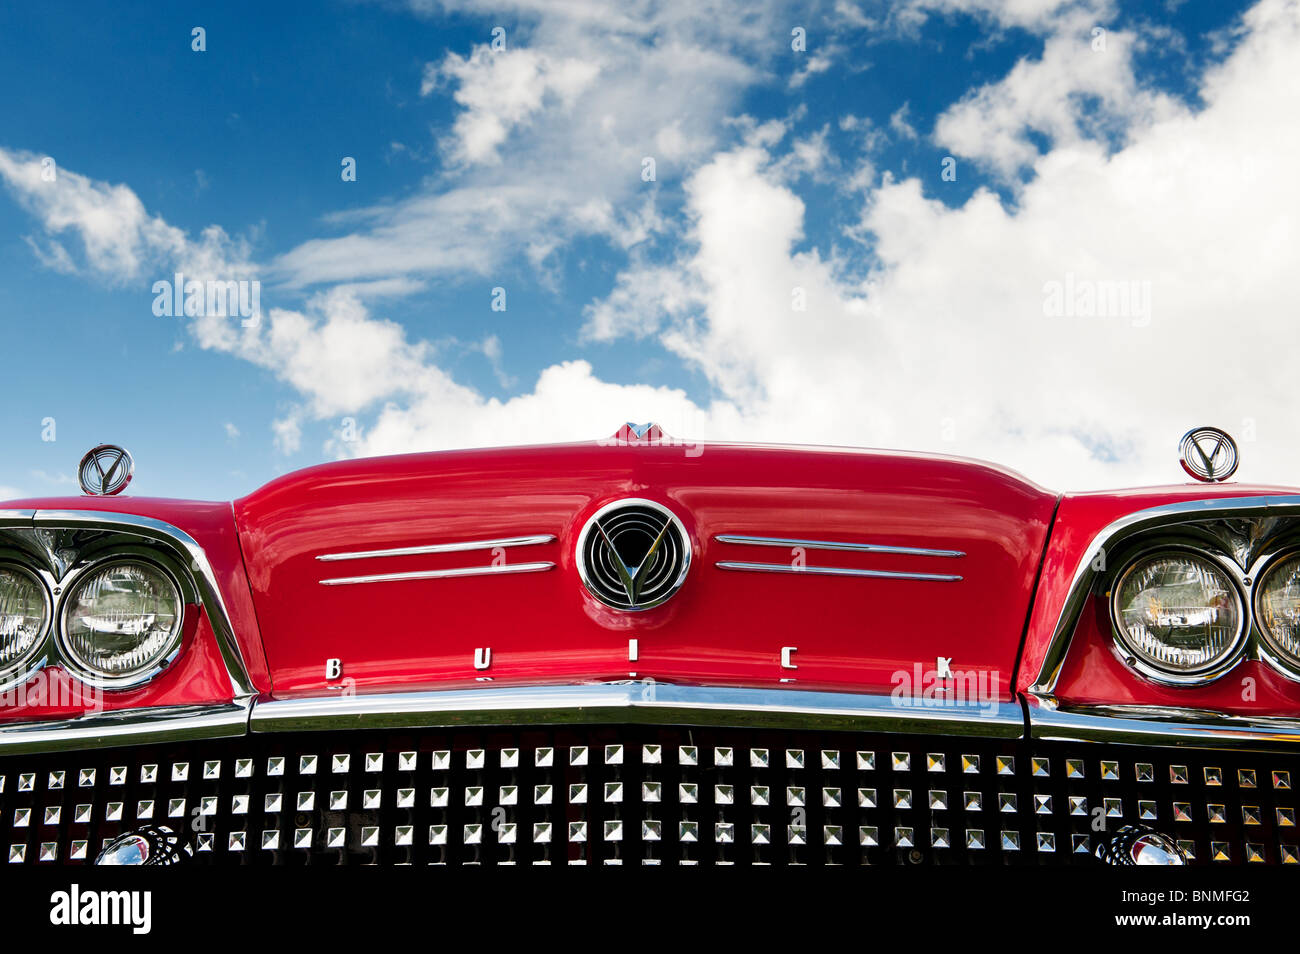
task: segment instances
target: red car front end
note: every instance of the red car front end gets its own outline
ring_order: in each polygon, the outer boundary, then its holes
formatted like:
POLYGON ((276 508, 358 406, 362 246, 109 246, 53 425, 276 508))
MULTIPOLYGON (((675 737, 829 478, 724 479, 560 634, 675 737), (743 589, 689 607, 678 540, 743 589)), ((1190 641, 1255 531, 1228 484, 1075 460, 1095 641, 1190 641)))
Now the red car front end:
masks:
POLYGON ((281 478, 231 505, 109 495, 0 504, 0 638, 0 849, 9 863, 185 862, 221 864, 498 863, 534 864, 884 864, 1295 863, 1300 857, 1292 784, 1300 770, 1300 664, 1291 627, 1300 616, 1300 491, 1219 483, 1061 496, 987 463, 881 451, 676 443, 655 430, 625 429, 613 440, 576 445, 435 453, 325 464, 281 478))

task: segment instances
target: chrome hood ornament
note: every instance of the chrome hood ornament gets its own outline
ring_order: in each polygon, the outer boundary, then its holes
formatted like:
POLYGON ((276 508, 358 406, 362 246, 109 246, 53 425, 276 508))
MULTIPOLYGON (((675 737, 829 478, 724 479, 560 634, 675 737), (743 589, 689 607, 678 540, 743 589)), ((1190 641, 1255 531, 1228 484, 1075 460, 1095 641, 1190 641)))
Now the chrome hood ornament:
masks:
POLYGON ((78 471, 79 484, 85 495, 117 495, 125 489, 133 477, 133 459, 127 450, 117 445, 101 444, 91 449, 81 460, 78 471))
POLYGON ((644 610, 662 604, 680 589, 689 568, 691 549, 690 538, 680 520, 667 508, 650 500, 629 498, 616 501, 601 508, 585 524, 578 538, 576 560, 580 576, 588 591, 597 599, 609 606, 626 611, 644 610))
POLYGON ((1184 471, 1197 480, 1207 482, 1221 482, 1231 477, 1237 469, 1239 460, 1237 444, 1226 431, 1213 427, 1200 427, 1187 432, 1179 442, 1179 458, 1184 471))

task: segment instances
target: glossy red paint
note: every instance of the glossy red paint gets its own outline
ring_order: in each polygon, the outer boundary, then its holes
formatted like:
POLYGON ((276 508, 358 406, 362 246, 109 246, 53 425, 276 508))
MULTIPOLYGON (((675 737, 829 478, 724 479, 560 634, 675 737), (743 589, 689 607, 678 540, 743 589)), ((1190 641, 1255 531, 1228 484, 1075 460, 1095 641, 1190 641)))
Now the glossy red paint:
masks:
POLYGON ((798 687, 890 692, 896 673, 934 669, 938 656, 952 657, 952 669, 993 674, 1000 699, 1010 697, 1010 678, 1055 497, 1005 470, 974 462, 877 452, 726 445, 688 447, 654 444, 603 446, 592 444, 424 454, 327 464, 281 478, 234 505, 277 697, 327 691, 326 659, 341 658, 346 685, 358 691, 475 684, 484 675, 501 684, 646 678, 687 683, 777 686, 792 678, 798 687), (668 506, 681 518, 695 542, 691 571, 681 592, 659 608, 628 615, 593 601, 579 582, 574 559, 577 534, 593 510, 620 497, 646 497, 668 506), (962 582, 946 583, 723 571, 718 560, 791 563, 790 550, 718 543, 720 533, 889 544, 964 551, 963 559, 807 551, 807 564, 962 574, 962 582), (554 543, 509 549, 505 561, 553 561, 555 569, 537 573, 337 586, 321 586, 322 578, 489 564, 488 551, 321 563, 320 554, 516 536, 554 533, 554 543), (491 670, 474 670, 475 649, 491 648, 491 670), (780 668, 784 646, 795 646, 796 671, 780 668), (639 659, 628 661, 628 639, 638 639, 639 659))
MULTIPOLYGON (((878 451, 738 445, 675 445, 656 434, 623 433, 614 443, 446 452, 331 463, 287 475, 232 504, 131 497, 79 497, 6 502, 4 509, 109 511, 146 516, 175 525, 197 539, 213 566, 254 684, 264 696, 468 686, 487 676, 497 685, 647 679, 685 683, 890 692, 898 676, 950 656, 952 670, 993 673, 1002 701, 1029 687, 1039 671, 1071 579, 1086 547, 1103 527, 1130 513, 1180 500, 1296 493, 1288 488, 1235 485, 1182 485, 1058 497, 1005 470, 980 462, 878 451), (621 614, 591 599, 578 580, 574 557, 578 531, 596 508, 622 497, 647 497, 673 509, 693 539, 692 568, 680 593, 653 611, 621 614), (729 534, 961 549, 963 558, 860 554, 719 543, 716 535, 729 534), (322 563, 319 554, 526 535, 554 534, 553 543, 507 549, 322 563), (727 560, 961 574, 963 581, 948 583, 725 571, 714 564, 727 560), (323 578, 485 565, 494 561, 555 563, 547 572, 323 587, 323 578), (343 680, 326 680, 325 662, 343 660, 343 680), (781 648, 796 647, 794 671, 780 667, 781 648), (490 670, 473 668, 479 648, 492 650, 490 670), (628 660, 628 640, 638 640, 638 661, 628 660)), ((1290 715, 1300 712, 1300 685, 1249 661, 1209 687, 1167 688, 1142 679, 1113 654, 1105 606, 1086 608, 1057 683, 1057 697, 1078 704, 1149 704, 1290 715), (1242 699, 1240 679, 1254 678, 1255 697, 1242 699)), ((143 688, 100 695, 104 709, 225 701, 231 695, 208 619, 192 606, 183 651, 171 669, 143 688)), ((62 718, 83 711, 75 705, 7 706, 0 720, 62 718)), ((73 685, 70 676, 53 666, 42 676, 45 692, 57 697, 73 685)))
POLYGON ((82 715, 89 711, 113 712, 146 707, 219 703, 232 701, 231 685, 210 626, 200 607, 187 605, 182 648, 172 666, 141 687, 125 690, 96 690, 81 683, 60 666, 49 666, 32 675, 24 686, 6 692, 7 703, 0 706, 0 723, 22 721, 53 721, 82 715))

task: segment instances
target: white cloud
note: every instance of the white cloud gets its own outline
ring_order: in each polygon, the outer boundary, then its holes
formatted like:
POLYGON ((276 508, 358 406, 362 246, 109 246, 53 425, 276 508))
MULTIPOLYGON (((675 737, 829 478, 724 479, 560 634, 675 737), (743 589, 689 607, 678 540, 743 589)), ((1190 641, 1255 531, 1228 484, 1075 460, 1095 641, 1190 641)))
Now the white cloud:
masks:
POLYGON ((905 139, 918 139, 918 133, 909 121, 910 105, 906 102, 890 116, 889 124, 891 129, 905 139))
POLYGON ((21 499, 25 496, 23 492, 17 488, 8 486, 0 485, 0 501, 21 499))
POLYGON ((297 453, 301 447, 302 438, 301 421, 296 415, 272 421, 273 440, 278 451, 286 455, 297 453))
POLYGON ((1132 134, 1135 124, 1141 127, 1176 116, 1182 108, 1167 95, 1140 89, 1134 79, 1132 57, 1137 39, 1134 33, 1114 30, 1094 39, 1089 29, 1090 20, 1073 17, 1061 21, 1058 32, 1046 38, 1041 58, 1020 60, 1006 77, 978 89, 937 117, 934 140, 957 154, 979 160, 1009 180, 1035 161, 1040 154, 1030 135, 1036 133, 1048 137, 1055 146, 1068 146, 1089 139, 1132 134), (1102 39, 1105 48, 1093 48, 1102 39))
POLYGON ((421 93, 426 96, 445 81, 457 87, 453 98, 464 109, 456 118, 452 134, 445 148, 454 163, 499 162, 497 148, 504 142, 512 129, 540 110, 547 95, 557 96, 561 109, 572 109, 575 100, 602 71, 598 63, 574 58, 555 58, 533 49, 525 48, 494 51, 487 45, 477 46, 468 58, 449 52, 441 64, 427 66, 421 93))
POLYGON ((229 441, 233 441, 240 437, 240 429, 232 422, 225 422, 223 428, 229 441))
POLYGON ((92 269, 121 284, 139 275, 142 264, 162 251, 175 251, 184 242, 183 232, 166 224, 161 218, 149 215, 136 194, 124 185, 110 186, 57 166, 49 167, 44 156, 0 149, 0 176, 23 207, 39 217, 49 238, 43 247, 29 240, 45 263, 63 272, 75 268, 63 244, 53 237, 73 234, 79 239, 92 269), (54 178, 47 178, 52 167, 54 178))
MULTIPOLYGON (((580 0, 557 4, 514 1, 496 5, 493 14, 509 25, 505 50, 495 52, 485 43, 465 53, 452 52, 426 67, 422 93, 449 92, 459 109, 450 129, 438 134, 446 168, 415 195, 337 218, 336 223, 355 227, 348 235, 310 240, 273 262, 276 274, 295 286, 454 274, 488 274, 506 260, 521 255, 545 272, 549 258, 576 237, 598 236, 622 245, 642 241, 661 224, 651 204, 659 183, 679 181, 718 146, 725 119, 737 108, 745 89, 764 77, 762 64, 780 50, 771 37, 789 34, 774 0, 748 6, 742 13, 728 0, 703 0, 690 4, 641 3, 633 11, 580 0), (656 182, 642 181, 643 160, 655 160, 656 182)), ((417 11, 483 14, 474 4, 453 2, 412 4, 417 11)))
MULTIPOLYGON (((731 436, 907 447, 998 459, 1052 485, 1074 487, 1181 478, 1172 449, 1184 429, 1207 421, 1260 438, 1244 448, 1242 477, 1292 482, 1300 459, 1289 437, 1296 408, 1293 380, 1274 348, 1293 340, 1294 262, 1300 258, 1300 234, 1293 228, 1300 192, 1290 161, 1300 147, 1300 77, 1292 67, 1300 51, 1300 7, 1268 0, 1248 16, 1249 32, 1229 60, 1204 79, 1205 111, 1135 121, 1126 147, 1113 154, 1102 144, 1070 136, 1037 161, 1013 211, 982 190, 957 209, 925 197, 918 179, 886 183, 872 193, 863 224, 879 263, 865 289, 838 278, 841 262, 792 251, 802 242, 803 204, 775 170, 769 152, 751 147, 719 155, 688 183, 695 246, 678 264, 680 285, 702 300, 701 309, 658 327, 661 342, 703 370, 720 393, 747 412, 731 436), (1044 284, 1072 276, 1083 282, 1148 281, 1153 299, 1149 320, 1121 318, 1050 318, 1044 314, 1044 284), (791 288, 804 289, 807 312, 791 311, 791 288)), ((661 269, 621 277, 614 296, 587 311, 593 327, 635 333, 638 302, 652 313, 664 284, 661 269)))
POLYGON ((1113 16, 1113 4, 1108 0, 906 0, 894 13, 905 22, 916 23, 933 14, 949 16, 959 14, 979 17, 1005 27, 1018 27, 1037 32, 1049 32, 1057 29, 1063 18, 1074 18, 1090 20, 1094 23, 1113 16))

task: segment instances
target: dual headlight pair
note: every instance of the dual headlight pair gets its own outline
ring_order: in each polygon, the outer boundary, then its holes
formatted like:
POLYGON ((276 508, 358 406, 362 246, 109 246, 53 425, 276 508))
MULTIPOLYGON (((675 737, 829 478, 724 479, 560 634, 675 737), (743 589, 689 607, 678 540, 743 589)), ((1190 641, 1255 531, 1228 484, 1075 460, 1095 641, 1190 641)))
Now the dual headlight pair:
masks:
POLYGON ((34 573, 16 565, 0 564, 0 684, 21 673, 39 656, 53 625, 61 658, 78 677, 107 688, 123 688, 144 681, 179 649, 184 606, 179 588, 169 575, 151 564, 139 560, 113 559, 87 570, 64 593, 56 607, 44 582, 34 573))
MULTIPOLYGON (((1112 592, 1111 614, 1119 641, 1139 670, 1156 678, 1191 685, 1215 678, 1230 666, 1246 637, 1247 611, 1241 592, 1221 566, 1203 556, 1184 550, 1167 550, 1140 557, 1121 573, 1112 592)), ((1276 560, 1252 586, 1249 578, 1242 580, 1253 592, 1254 621, 1267 650, 1293 674, 1300 671, 1300 552, 1276 560)))

